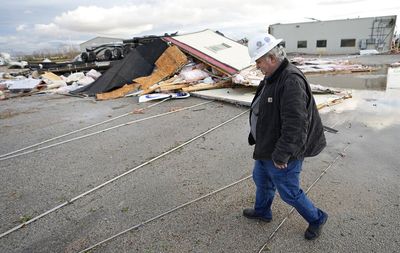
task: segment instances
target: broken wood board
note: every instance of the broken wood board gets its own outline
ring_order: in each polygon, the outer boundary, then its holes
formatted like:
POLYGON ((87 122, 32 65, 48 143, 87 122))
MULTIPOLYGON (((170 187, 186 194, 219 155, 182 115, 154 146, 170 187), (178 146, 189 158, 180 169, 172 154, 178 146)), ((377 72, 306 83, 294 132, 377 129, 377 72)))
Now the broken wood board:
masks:
POLYGON ((99 100, 106 100, 119 98, 124 96, 130 92, 135 90, 141 85, 137 84, 127 84, 122 87, 118 89, 111 91, 112 92, 102 93, 96 94, 96 99, 99 100))
POLYGON ((150 93, 157 92, 165 90, 176 89, 175 87, 185 87, 190 85, 187 83, 178 83, 174 84, 165 82, 160 82, 160 84, 158 85, 154 85, 144 90, 139 94, 143 95, 150 94, 150 93), (163 88, 166 87, 166 89, 163 88), (168 89, 169 88, 171 89, 168 89))
POLYGON ((45 73, 41 75, 42 80, 43 79, 47 79, 51 81, 57 81, 64 80, 61 77, 51 72, 45 72, 45 73))
POLYGON ((157 91, 159 90, 161 92, 176 90, 182 89, 187 87, 190 85, 188 84, 177 84, 175 85, 167 85, 158 87, 157 91))
POLYGON ((314 95, 314 99, 315 99, 317 105, 317 109, 319 110, 323 108, 333 106, 341 103, 346 99, 352 98, 351 94, 347 93, 349 94, 342 93, 344 94, 338 94, 332 95, 334 94, 328 95, 314 95))
POLYGON ((230 87, 232 86, 232 84, 231 80, 226 80, 213 84, 200 83, 195 85, 184 88, 181 89, 185 92, 190 92, 204 90, 214 89, 230 87))
POLYGON ((141 84, 143 90, 147 89, 151 86, 174 74, 179 69, 186 64, 188 60, 185 54, 181 52, 177 46, 172 46, 167 48, 163 54, 159 57, 155 63, 156 67, 152 74, 150 76, 142 77, 137 78, 132 81, 141 84))

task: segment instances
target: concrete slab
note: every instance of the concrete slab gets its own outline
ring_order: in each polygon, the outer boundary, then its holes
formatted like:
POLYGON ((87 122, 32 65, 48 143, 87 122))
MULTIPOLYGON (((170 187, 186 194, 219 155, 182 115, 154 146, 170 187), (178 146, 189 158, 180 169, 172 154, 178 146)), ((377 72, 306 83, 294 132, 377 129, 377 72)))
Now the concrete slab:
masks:
POLYGON ((238 88, 228 88, 208 90, 193 92, 191 92, 192 95, 197 97, 227 102, 235 104, 238 104, 246 106, 250 106, 253 98, 255 96, 256 88, 257 87, 242 87, 238 88))
MULTIPOLYGON (((237 88, 227 88, 207 90, 194 92, 191 92, 192 95, 197 97, 214 100, 237 104, 245 106, 250 106, 253 99, 256 91, 256 87, 241 87, 237 88)), ((324 105, 334 105, 333 101, 337 101, 345 98, 349 95, 345 92, 340 94, 320 94, 314 95, 314 98, 318 107, 322 107, 324 105)))
MULTIPOLYGON (((398 158, 400 122, 400 95, 398 89, 353 91, 353 98, 333 107, 324 108, 320 113, 324 124, 339 130, 337 134, 326 133, 328 146, 319 156, 305 160, 302 175, 302 185, 305 190, 333 163, 327 172, 310 191, 309 195, 316 205, 329 213, 330 217, 320 238, 312 243, 302 239, 307 225, 295 212, 284 224, 268 244, 270 252, 397 252, 400 247, 400 232, 398 228, 400 197, 400 163, 398 158)), ((140 223, 238 180, 252 174, 252 147, 247 145, 248 113, 230 123, 117 181, 5 237, 0 239, 0 252, 76 252, 140 223)), ((20 224, 21 219, 36 216, 62 202, 94 187, 182 143, 246 110, 246 107, 219 102, 214 102, 197 108, 129 126, 94 137, 24 156, 0 162, 0 233, 20 224)), ((254 204, 254 183, 249 179, 233 187, 164 216, 137 229, 113 239, 92 252, 257 252, 291 209, 277 197, 273 206, 274 220, 270 223, 261 223, 241 217, 242 210, 254 204)), ((0 155, 7 152, 146 106, 138 103, 136 97, 101 102, 85 99, 52 95, 37 95, 0 102, 0 155)), ((110 126, 203 102, 203 99, 191 97, 184 100, 172 100, 151 108, 143 114, 135 114, 94 130, 99 130, 110 126)))

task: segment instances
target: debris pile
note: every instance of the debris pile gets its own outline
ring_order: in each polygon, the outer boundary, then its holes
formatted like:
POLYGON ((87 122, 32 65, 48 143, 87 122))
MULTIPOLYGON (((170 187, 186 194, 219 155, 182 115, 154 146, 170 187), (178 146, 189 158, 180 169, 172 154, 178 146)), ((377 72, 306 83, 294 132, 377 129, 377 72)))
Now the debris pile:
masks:
POLYGON ((327 73, 338 74, 361 72, 370 72, 376 70, 375 68, 369 66, 365 66, 360 64, 352 64, 347 60, 332 60, 310 59, 305 59, 301 57, 296 57, 290 61, 297 66, 303 73, 308 74, 323 74, 327 73))
MULTIPOLYGON (((25 75, 0 73, 0 81, 1 99, 12 97, 15 92, 25 92, 21 95, 45 93, 84 96, 94 96, 98 100, 114 99, 126 96, 146 96, 139 101, 146 101, 150 98, 170 96, 171 97, 186 97, 185 93, 189 93, 212 89, 233 88, 248 86, 257 86, 264 77, 254 64, 250 64, 247 47, 216 32, 207 30, 189 34, 147 38, 130 49, 129 53, 121 60, 113 62, 103 74, 96 70, 96 65, 91 65, 93 69, 87 69, 90 65, 84 66, 85 70, 81 71, 68 65, 62 66, 63 70, 57 69, 50 71, 51 62, 44 63, 48 71, 41 69, 34 71, 28 71, 25 75), (59 71, 64 71, 69 68, 69 74, 58 75, 59 71), (150 94, 160 94, 148 96, 150 94)), ((290 61, 306 74, 325 73, 349 73, 375 70, 370 67, 356 64, 351 64, 347 61, 314 59, 297 57, 290 61)), ((330 94, 342 92, 320 86, 313 86, 313 91, 317 94, 330 94)), ((8 54, 1 53, 0 63, 8 64, 12 62, 8 54)))
POLYGON ((120 63, 109 69, 101 79, 94 83, 88 88, 75 91, 73 93, 84 93, 90 95, 95 95, 98 100, 114 99, 119 97, 136 95, 143 96, 154 93, 173 94, 228 87, 233 87, 232 76, 241 69, 249 66, 250 62, 246 47, 217 33, 210 30, 205 30, 200 32, 172 37, 168 36, 162 39, 156 38, 130 52, 120 63), (124 67, 128 67, 130 71, 125 75, 124 67), (136 61, 128 60, 136 55, 136 61), (107 87, 106 83, 112 83, 113 87, 107 87), (148 71, 147 65, 151 66, 151 71, 148 71), (137 75, 130 75, 136 71, 137 75), (150 60, 149 55, 154 55, 150 60))
POLYGON ((400 67, 400 61, 394 63, 393 62, 390 66, 394 68, 400 67))
POLYGON ((0 83, 1 99, 11 98, 36 94, 58 94, 67 95, 72 91, 86 86, 90 84, 100 77, 101 73, 93 69, 86 73, 82 72, 76 72, 66 76, 62 75, 59 76, 51 72, 45 72, 42 74, 38 74, 38 72, 33 72, 29 75, 27 77, 23 75, 16 75, 13 73, 0 73, 0 83))
MULTIPOLYGON (((303 73, 307 75, 314 74, 344 74, 360 72, 370 72, 376 70, 375 68, 369 66, 365 66, 360 64, 352 64, 347 60, 332 60, 310 59, 306 59, 301 57, 291 58, 290 62, 297 66, 303 73)), ((261 71, 257 70, 256 66, 254 64, 242 70, 237 74, 233 76, 233 82, 239 84, 247 86, 258 86, 259 83, 264 77, 261 71)))

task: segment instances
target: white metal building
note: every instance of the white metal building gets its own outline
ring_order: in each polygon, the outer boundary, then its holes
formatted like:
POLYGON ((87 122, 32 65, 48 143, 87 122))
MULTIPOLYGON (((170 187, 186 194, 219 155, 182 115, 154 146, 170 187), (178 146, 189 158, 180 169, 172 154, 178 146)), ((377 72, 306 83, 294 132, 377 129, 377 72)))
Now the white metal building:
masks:
POLYGON ((103 44, 112 43, 122 43, 123 41, 123 39, 119 38, 101 37, 96 37, 80 44, 80 49, 81 51, 85 51, 85 49, 89 47, 98 46, 103 44))
POLYGON ((325 21, 321 21, 286 24, 278 24, 270 25, 268 32, 278 38, 284 39, 284 45, 288 53, 328 54, 358 54, 361 50, 374 49, 382 53, 390 50, 396 22, 396 16, 386 16, 350 19, 325 21))
MULTIPOLYGON (((247 47, 216 32, 209 29, 201 31, 172 37, 172 43, 177 42, 176 44, 189 53, 197 56, 204 60, 208 58, 208 63, 212 65, 218 62, 231 67, 235 69, 234 73, 249 66, 251 61, 249 56, 247 47), (201 56, 202 54, 210 57, 201 56), (189 48, 185 48, 186 44, 189 48)), ((218 65, 213 65, 217 68, 218 68, 218 65)), ((171 41, 171 39, 166 38, 166 39, 171 41)))

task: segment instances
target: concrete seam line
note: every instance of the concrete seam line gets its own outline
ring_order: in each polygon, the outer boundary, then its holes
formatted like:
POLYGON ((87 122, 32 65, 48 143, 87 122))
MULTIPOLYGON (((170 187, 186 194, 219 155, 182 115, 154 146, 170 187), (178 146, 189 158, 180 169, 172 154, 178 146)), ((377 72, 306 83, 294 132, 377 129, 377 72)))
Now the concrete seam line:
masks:
MULTIPOLYGON (((262 246, 258 252, 258 253, 262 253, 265 248, 278 231, 289 218, 295 209, 292 207, 287 215, 280 223, 276 229, 272 232, 268 238, 266 243, 262 245, 262 246)), ((323 176, 336 162, 341 156, 342 158, 342 154, 339 154, 319 176, 314 181, 308 188, 305 192, 306 195, 323 176)), ((350 143, 347 143, 347 145, 343 150, 342 152, 345 152, 350 145, 350 143)))
MULTIPOLYGON (((95 127, 103 124, 108 123, 117 119, 133 114, 135 112, 130 112, 112 118, 95 124, 84 127, 61 135, 48 139, 38 143, 34 144, 28 146, 8 153, 0 155, 0 158, 6 157, 34 147, 62 138, 70 135, 76 133, 95 127)), ((146 107, 142 109, 142 110, 150 108, 162 103, 170 99, 171 98, 166 98, 166 99, 146 107)))
POLYGON ((190 201, 178 206, 158 215, 151 218, 143 222, 133 226, 116 234, 97 243, 79 252, 80 253, 86 252, 103 244, 117 237, 135 229, 137 229, 145 225, 146 224, 156 220, 169 214, 201 200, 205 198, 215 194, 233 186, 242 182, 252 177, 252 175, 248 175, 248 176, 230 184, 216 190, 200 197, 190 201))
POLYGON ((220 124, 206 131, 175 147, 163 153, 156 157, 149 160, 111 179, 71 199, 33 218, 28 221, 21 224, 1 234, 0 233, 0 238, 1 238, 29 224, 57 210, 97 190, 115 181, 120 178, 129 174, 148 164, 161 158, 185 146, 207 134, 232 121, 246 113, 250 111, 250 109, 242 112, 232 118, 227 120, 220 124))
POLYGON ((140 119, 121 124, 101 130, 80 136, 76 137, 63 141, 52 144, 42 147, 30 150, 1 158, 0 157, 0 161, 6 160, 28 154, 46 149, 57 146, 77 140, 89 137, 98 134, 106 132, 120 127, 129 125, 147 120, 164 116, 182 111, 186 110, 203 105, 214 102, 215 101, 209 101, 187 107, 182 108, 168 112, 155 115, 140 119))

